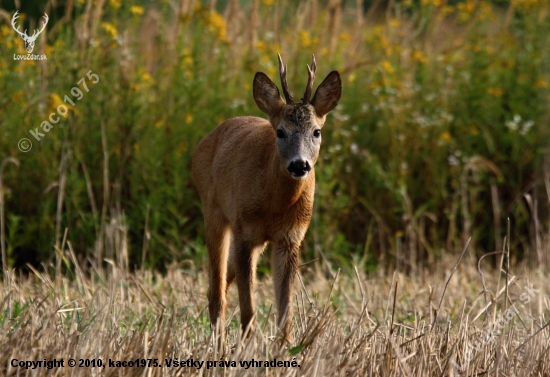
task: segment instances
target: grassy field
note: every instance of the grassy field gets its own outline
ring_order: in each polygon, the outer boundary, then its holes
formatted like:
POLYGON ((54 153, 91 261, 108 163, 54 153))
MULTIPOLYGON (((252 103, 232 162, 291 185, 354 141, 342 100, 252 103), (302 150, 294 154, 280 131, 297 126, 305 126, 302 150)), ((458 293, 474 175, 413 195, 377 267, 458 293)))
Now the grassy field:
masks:
POLYGON ((255 297, 258 304, 258 329, 247 343, 240 340, 236 287, 230 290, 227 342, 218 348, 213 344, 207 316, 207 273, 190 265, 184 269, 171 266, 165 275, 148 271, 129 272, 112 264, 105 270, 77 264, 71 246, 65 249, 64 260, 68 273, 63 275, 54 274, 54 265, 25 277, 9 274, 0 288, 2 300, 0 310, 0 374, 4 376, 96 376, 176 376, 180 375, 215 376, 522 376, 546 376, 550 374, 549 293, 546 275, 523 269, 506 275, 487 268, 487 258, 479 263, 467 250, 462 260, 448 258, 434 269, 417 275, 375 273, 367 277, 360 270, 336 271, 321 263, 308 264, 300 268, 300 283, 295 297, 294 340, 290 345, 282 346, 275 340, 276 330, 271 279, 265 278, 258 283, 255 297), (26 361, 64 359, 64 367, 49 369, 42 367, 31 370, 10 366, 14 359, 26 361), (162 365, 143 368, 117 366, 116 362, 133 361, 137 359, 152 359, 162 365), (295 367, 249 365, 240 362, 269 361, 296 361, 295 367), (185 362, 192 359, 202 365, 167 366, 174 361, 185 362), (106 367, 89 367, 79 359, 99 362, 106 367), (69 358, 76 360, 76 367, 68 367, 69 358), (83 270, 95 271, 90 278, 83 270))

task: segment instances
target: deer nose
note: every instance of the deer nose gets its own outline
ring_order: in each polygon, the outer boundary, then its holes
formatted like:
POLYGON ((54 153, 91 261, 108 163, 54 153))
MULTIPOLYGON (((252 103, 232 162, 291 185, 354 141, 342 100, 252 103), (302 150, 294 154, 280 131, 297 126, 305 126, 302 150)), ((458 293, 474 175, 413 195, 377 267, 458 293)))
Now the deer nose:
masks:
POLYGON ((305 176, 311 169, 311 167, 308 161, 298 160, 294 160, 288 165, 287 169, 291 175, 295 178, 300 178, 305 176))

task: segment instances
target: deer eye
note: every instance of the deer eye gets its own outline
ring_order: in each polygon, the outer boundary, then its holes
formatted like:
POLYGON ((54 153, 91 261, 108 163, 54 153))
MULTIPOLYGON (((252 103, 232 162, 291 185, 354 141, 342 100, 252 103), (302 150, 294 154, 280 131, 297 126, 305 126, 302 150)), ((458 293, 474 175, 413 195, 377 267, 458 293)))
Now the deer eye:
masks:
POLYGON ((285 134, 283 130, 282 129, 278 129, 276 132, 277 138, 282 139, 285 137, 285 134))
POLYGON ((314 129, 313 135, 315 138, 319 138, 321 135, 321 131, 320 129, 316 129, 315 131, 314 129))

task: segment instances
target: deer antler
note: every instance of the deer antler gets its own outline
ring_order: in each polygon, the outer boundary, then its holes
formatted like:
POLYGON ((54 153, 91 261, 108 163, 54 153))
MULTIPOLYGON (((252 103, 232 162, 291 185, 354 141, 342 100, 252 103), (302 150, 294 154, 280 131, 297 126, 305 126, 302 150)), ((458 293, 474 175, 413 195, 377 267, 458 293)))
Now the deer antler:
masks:
POLYGON ((43 24, 42 28, 40 31, 39 30, 37 35, 37 31, 36 29, 31 37, 32 38, 37 38, 44 30, 49 20, 49 18, 46 12, 44 16, 45 20, 43 24))
POLYGON ((294 104, 293 97, 288 87, 288 84, 286 78, 286 65, 284 65, 281 57, 279 53, 278 55, 279 59, 279 66, 281 82, 283 89, 283 91, 286 101, 287 104, 294 104))
POLYGON ((309 77, 304 96, 302 99, 304 105, 310 103, 310 100, 313 87, 314 77, 315 79, 316 63, 315 57, 316 56, 312 55, 312 59, 311 68, 308 64, 307 66, 309 77))
POLYGON ((16 27, 15 23, 16 23, 17 18, 19 17, 18 15, 18 11, 15 11, 17 12, 13 15, 11 24, 12 24, 13 29, 24 39, 28 38, 27 34, 26 36, 26 29, 24 33, 23 33, 19 31, 19 27, 16 27))

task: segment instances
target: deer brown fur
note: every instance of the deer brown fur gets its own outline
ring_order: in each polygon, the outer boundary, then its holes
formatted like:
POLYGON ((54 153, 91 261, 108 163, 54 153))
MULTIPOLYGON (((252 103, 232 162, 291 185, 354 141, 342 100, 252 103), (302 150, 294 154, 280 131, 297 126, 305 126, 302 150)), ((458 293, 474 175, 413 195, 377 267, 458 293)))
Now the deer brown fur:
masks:
POLYGON ((193 158, 193 176, 203 204, 206 241, 209 259, 209 312, 212 325, 221 329, 224 324, 227 292, 234 279, 237 283, 243 331, 255 324, 254 290, 256 263, 268 242, 273 242, 272 266, 279 326, 285 339, 291 338, 292 311, 291 300, 298 263, 299 248, 309 225, 313 210, 315 179, 313 167, 318 157, 321 138, 320 131, 325 121, 326 114, 336 106, 341 94, 341 83, 338 71, 331 72, 317 90, 311 101, 310 97, 316 65, 314 59, 308 70, 310 77, 302 103, 294 103, 286 82, 286 69, 279 56, 282 83, 287 104, 283 100, 275 84, 262 72, 256 74, 253 87, 254 98, 259 108, 268 115, 269 120, 248 116, 233 118, 222 123, 199 143, 193 158))

